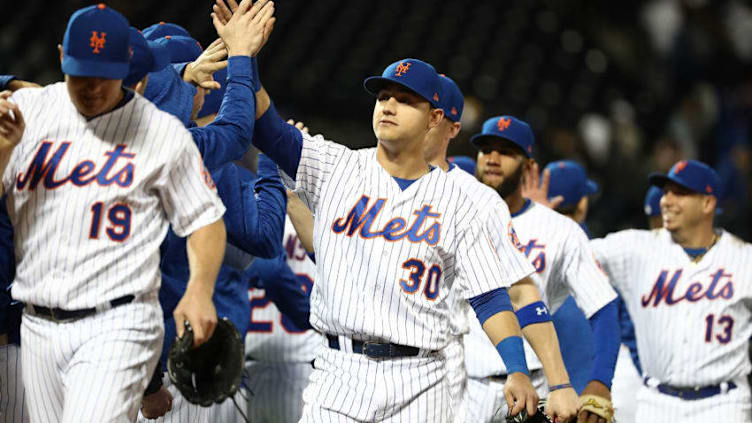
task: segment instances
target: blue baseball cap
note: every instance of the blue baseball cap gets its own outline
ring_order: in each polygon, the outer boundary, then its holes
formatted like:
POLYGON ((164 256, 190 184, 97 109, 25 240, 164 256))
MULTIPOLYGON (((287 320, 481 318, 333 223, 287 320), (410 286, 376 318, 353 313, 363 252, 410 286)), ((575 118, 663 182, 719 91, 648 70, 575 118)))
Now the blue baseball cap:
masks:
POLYGON ((154 40, 164 45, 169 53, 171 63, 181 63, 192 62, 200 56, 203 50, 198 41, 190 37, 182 36, 175 36, 167 35, 167 36, 154 40))
POLYGON ((137 83, 146 76, 149 72, 156 72, 165 68, 169 63, 169 54, 164 46, 156 42, 146 40, 137 28, 131 26, 130 31, 130 45, 132 53, 130 64, 129 73, 122 83, 127 86, 131 86, 137 83))
POLYGON ((467 156, 453 156, 447 158, 447 161, 457 166, 471 175, 475 174, 476 167, 476 163, 471 157, 467 156))
POLYGON ((439 76, 432 65, 417 59, 407 58, 395 62, 388 66, 383 72, 381 76, 374 76, 366 78, 363 84, 366 91, 377 97, 379 92, 387 83, 395 83, 413 91, 425 99, 435 108, 440 108, 440 98, 439 94, 440 90, 439 76))
POLYGON ((142 32, 145 38, 152 41, 167 36, 183 36, 190 37, 190 33, 186 29, 179 25, 171 23, 160 22, 143 29, 142 32))
POLYGON ((161 110, 176 116, 187 127, 190 123, 194 97, 196 93, 196 88, 192 85, 184 81, 172 66, 167 66, 160 71, 149 74, 149 82, 144 93, 144 97, 149 100, 161 110))
POLYGON ((649 217, 661 216, 660 201, 663 195, 663 191, 659 187, 655 186, 651 186, 647 192, 645 197, 644 208, 645 215, 649 217))
POLYGON ((108 79, 123 79, 127 76, 129 69, 130 53, 129 44, 130 34, 128 21, 122 14, 102 4, 77 10, 70 18, 65 32, 62 46, 63 50, 62 72, 68 75, 82 77, 96 77, 108 79))
POLYGON ((563 201, 558 207, 565 207, 575 205, 585 196, 595 194, 599 189, 598 184, 588 178, 585 169, 579 164, 570 160, 553 161, 544 168, 550 171, 550 182, 549 186, 548 197, 551 198, 558 196, 563 196, 563 201))
POLYGON ((463 94, 455 82, 450 78, 444 75, 439 75, 440 89, 440 106, 444 111, 444 116, 454 122, 459 122, 463 111, 464 101, 463 94))
POLYGON ((713 195, 718 199, 720 195, 720 179, 716 171, 706 164, 696 160, 682 160, 673 165, 668 174, 653 174, 649 175, 649 183, 662 188, 667 182, 672 182, 677 184, 696 193, 707 195, 713 195))
POLYGON ((527 123, 512 116, 505 115, 490 118, 484 122, 481 133, 473 135, 469 141, 479 149, 483 148, 489 141, 507 140, 518 146, 529 158, 533 156, 533 149, 535 141, 533 133, 530 127, 527 123))
POLYGON ((213 89, 210 93, 205 96, 204 103, 197 116, 198 119, 218 112, 220 107, 226 90, 227 68, 225 68, 218 71, 213 74, 213 79, 221 84, 221 89, 213 89))

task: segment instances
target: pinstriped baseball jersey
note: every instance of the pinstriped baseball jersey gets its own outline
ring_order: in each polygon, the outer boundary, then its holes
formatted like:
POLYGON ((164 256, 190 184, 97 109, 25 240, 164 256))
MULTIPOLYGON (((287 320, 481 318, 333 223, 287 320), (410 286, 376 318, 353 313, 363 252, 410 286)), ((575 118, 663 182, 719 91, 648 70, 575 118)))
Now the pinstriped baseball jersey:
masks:
MULTIPOLYGON (((543 300, 554 313, 570 293, 588 318, 617 297, 604 273, 598 268, 584 232, 574 221, 556 212, 531 201, 525 210, 512 218, 516 234, 510 232, 511 237, 517 237, 520 249, 527 257, 535 269, 532 278, 540 289, 543 300)), ((495 349, 488 341, 479 324, 471 323, 471 334, 465 337, 466 363, 469 375, 473 377, 485 377, 496 374, 507 373, 503 363, 495 349)), ((525 341, 526 357, 530 370, 543 367, 530 346, 525 341)))
MULTIPOLYGON (((508 235, 509 229, 513 223, 507 204, 495 190, 477 180, 474 176, 455 165, 448 173, 451 177, 455 178, 461 188, 483 213, 483 218, 492 242, 500 256, 507 257, 510 265, 518 269, 514 273, 529 275, 535 271, 524 255, 516 247, 508 235)), ((452 333, 458 335, 468 333, 470 329, 469 319, 475 319, 474 314, 470 314, 469 302, 460 300, 453 304, 454 310, 451 315, 451 327, 452 333)))
POLYGON ((12 293, 16 299, 33 304, 70 309, 91 308, 125 295, 155 292, 159 285, 159 247, 170 223, 177 234, 184 236, 221 218, 224 209, 190 135, 178 120, 159 110, 137 94, 124 105, 104 115, 88 120, 79 114, 69 98, 65 83, 57 83, 41 89, 19 90, 12 97, 24 114, 27 125, 22 141, 14 150, 3 177, 3 184, 8 195, 8 209, 15 233, 16 277, 12 293))
POLYGON ((526 275, 508 264, 509 258, 498 256, 480 219, 481 212, 453 179, 439 169, 434 169, 403 190, 378 162, 374 149, 353 151, 324 139, 303 134, 301 158, 295 181, 284 175, 288 187, 302 191, 303 198, 316 217, 314 224, 314 245, 317 256, 317 273, 311 299, 311 324, 322 332, 359 338, 375 339, 432 350, 444 348, 449 338, 449 306, 446 296, 455 284, 461 297, 468 298, 515 282, 526 275))
POLYGON ((752 282, 748 279, 752 271, 752 246, 724 231, 719 231, 719 239, 698 262, 692 261, 681 246, 672 241, 670 233, 664 229, 652 230, 625 230, 591 242, 596 257, 617 289, 621 292, 634 323, 640 359, 644 374, 670 385, 686 387, 712 385, 746 376, 751 370, 747 346, 752 332, 750 307, 752 298, 752 282))
MULTIPOLYGON (((291 320, 282 315, 273 302, 266 297, 263 289, 251 288, 249 292, 249 300, 251 304, 251 323, 246 340, 246 353, 255 360, 271 362, 301 362, 310 363, 315 357, 316 350, 323 345, 323 336, 313 330, 300 331, 291 320)), ((310 283, 301 288, 308 290, 312 289, 316 266, 307 255, 289 218, 286 217, 284 236, 283 240, 286 252, 286 262, 297 276, 304 276, 310 283)))

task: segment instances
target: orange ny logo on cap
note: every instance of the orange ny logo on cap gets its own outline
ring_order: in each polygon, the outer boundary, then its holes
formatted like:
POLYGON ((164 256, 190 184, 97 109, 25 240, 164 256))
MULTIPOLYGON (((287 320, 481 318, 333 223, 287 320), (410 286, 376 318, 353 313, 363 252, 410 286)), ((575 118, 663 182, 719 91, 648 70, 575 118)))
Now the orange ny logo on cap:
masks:
POLYGON ((400 62, 397 66, 395 72, 395 76, 399 77, 406 73, 409 69, 411 65, 411 63, 400 62))
POLYGON ((712 194, 713 192, 713 190, 711 186, 710 185, 706 185, 705 189, 708 194, 712 194))
POLYGON ((439 100, 439 98, 438 93, 434 93, 433 98, 434 101, 438 102, 439 100))
POLYGON ((457 115, 458 111, 457 111, 456 107, 452 107, 451 110, 451 114, 453 115, 457 115))
POLYGON ((92 31, 92 36, 90 39, 90 45, 93 49, 93 54, 99 54, 100 48, 104 48, 106 41, 105 36, 106 38, 106 33, 101 31, 101 37, 97 31, 92 31))
POLYGON ((510 118, 506 117, 499 118, 499 119, 497 123, 497 127, 499 131, 503 131, 508 128, 511 122, 510 118))
POLYGON ((680 173, 687 165, 687 161, 682 160, 675 165, 674 172, 676 174, 680 173))

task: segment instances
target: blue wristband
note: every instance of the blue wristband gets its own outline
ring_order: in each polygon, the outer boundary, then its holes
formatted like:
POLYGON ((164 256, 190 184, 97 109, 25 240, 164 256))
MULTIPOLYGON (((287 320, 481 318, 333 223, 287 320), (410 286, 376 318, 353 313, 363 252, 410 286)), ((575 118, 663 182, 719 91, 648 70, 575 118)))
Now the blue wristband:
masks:
POLYGON ((504 339, 495 346, 500 355, 507 369, 507 374, 511 374, 516 372, 520 372, 529 375, 529 371, 526 361, 522 338, 518 336, 511 336, 504 339))
POLYGON ((520 327, 523 328, 531 324, 543 323, 551 321, 550 313, 546 305, 543 302, 539 301, 526 305, 528 306, 523 307, 516 311, 516 315, 519 322, 520 327))
POLYGON ((571 383, 566 383, 564 384, 549 386, 549 392, 551 392, 562 389, 571 388, 573 388, 572 387, 571 383))

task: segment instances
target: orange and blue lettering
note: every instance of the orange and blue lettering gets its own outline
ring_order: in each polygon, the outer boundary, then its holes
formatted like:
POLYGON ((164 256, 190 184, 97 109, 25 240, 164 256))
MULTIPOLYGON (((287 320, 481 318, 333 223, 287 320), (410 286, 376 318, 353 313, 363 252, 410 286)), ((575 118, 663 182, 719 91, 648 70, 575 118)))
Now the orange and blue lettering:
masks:
POLYGON ((33 158, 25 174, 19 173, 16 180, 16 188, 21 191, 28 186, 29 191, 34 191, 41 181, 45 189, 55 189, 69 182, 78 187, 85 186, 95 181, 101 186, 107 186, 115 184, 121 187, 128 187, 132 184, 134 176, 134 164, 130 161, 111 175, 110 174, 120 158, 131 159, 135 157, 135 153, 125 153, 126 146, 121 144, 116 146, 113 150, 104 153, 107 160, 99 171, 95 173, 95 162, 91 160, 85 160, 74 166, 69 175, 58 180, 55 179, 55 174, 71 143, 70 141, 62 142, 55 152, 49 157, 53 143, 49 141, 43 141, 33 158))
POLYGON ((434 219, 440 218, 441 214, 432 211, 432 206, 426 205, 412 213, 416 217, 408 228, 407 220, 401 217, 392 218, 379 230, 374 230, 372 227, 377 216, 385 207, 387 199, 379 199, 369 206, 370 200, 369 196, 363 195, 350 210, 346 217, 341 217, 334 220, 332 227, 333 232, 339 234, 344 232, 347 236, 351 237, 357 232, 362 239, 370 239, 381 237, 389 241, 397 241, 406 238, 411 242, 416 243, 425 242, 430 245, 436 245, 440 238, 441 223, 437 221, 434 222, 424 230, 422 230, 429 218, 434 219))
POLYGON ((707 288, 700 282, 694 282, 690 284, 684 294, 677 297, 674 296, 674 292, 682 274, 682 269, 675 271, 669 280, 668 276, 669 270, 662 270, 657 278, 649 295, 643 295, 641 299, 641 303, 643 307, 657 307, 663 302, 670 306, 685 300, 689 302, 696 302, 703 299, 714 300, 720 298, 727 299, 731 299, 734 294, 733 282, 731 279, 733 275, 725 273, 725 269, 720 269, 710 275, 711 281, 707 288), (726 281, 719 289, 719 285, 724 277, 726 281))

